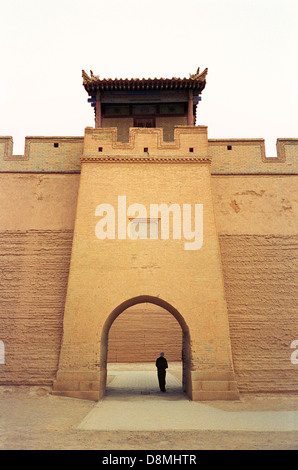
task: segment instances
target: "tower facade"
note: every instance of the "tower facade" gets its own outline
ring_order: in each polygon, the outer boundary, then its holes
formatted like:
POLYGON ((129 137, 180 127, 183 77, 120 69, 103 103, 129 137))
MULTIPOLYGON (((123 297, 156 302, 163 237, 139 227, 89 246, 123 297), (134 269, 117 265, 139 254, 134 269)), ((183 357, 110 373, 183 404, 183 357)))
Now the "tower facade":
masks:
POLYGON ((205 86, 206 70, 187 79, 121 80, 103 80, 83 74, 85 86, 95 107, 96 128, 86 128, 85 133, 79 192, 64 317, 64 329, 57 378, 54 384, 54 393, 68 396, 98 399, 105 394, 109 331, 115 319, 128 307, 141 303, 150 303, 161 306, 175 317, 182 329, 183 387, 192 400, 238 399, 238 391, 234 373, 218 236, 215 224, 208 145, 207 127, 193 125, 197 98, 205 86), (117 125, 110 128, 112 118, 117 125), (160 121, 165 127, 158 127, 160 121))

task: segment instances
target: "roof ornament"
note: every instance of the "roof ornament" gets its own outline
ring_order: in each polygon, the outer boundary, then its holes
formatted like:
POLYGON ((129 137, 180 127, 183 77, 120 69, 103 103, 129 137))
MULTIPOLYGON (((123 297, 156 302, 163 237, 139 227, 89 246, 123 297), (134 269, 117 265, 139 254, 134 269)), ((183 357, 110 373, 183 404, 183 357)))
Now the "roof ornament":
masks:
POLYGON ((92 70, 90 70, 90 77, 83 69, 82 71, 83 83, 84 85, 88 83, 96 81, 100 79, 99 75, 94 75, 92 70))
POLYGON ((208 68, 204 68, 206 69, 200 74, 200 68, 199 66, 195 74, 189 74, 190 79, 196 80, 203 81, 205 80, 208 72, 208 68))
POLYGON ((128 91, 129 90, 149 90, 184 89, 195 89, 200 92, 203 90, 206 84, 206 78, 208 71, 207 67, 201 74, 199 67, 195 74, 189 74, 189 78, 155 78, 141 79, 137 78, 113 79, 112 78, 106 79, 100 79, 99 75, 94 75, 92 70, 90 70, 90 76, 82 69, 83 85, 90 96, 93 96, 96 90, 112 90, 119 89, 128 91))
POLYGON ((100 76, 98 75, 94 75, 92 70, 90 70, 91 81, 92 80, 99 80, 100 78, 100 76))

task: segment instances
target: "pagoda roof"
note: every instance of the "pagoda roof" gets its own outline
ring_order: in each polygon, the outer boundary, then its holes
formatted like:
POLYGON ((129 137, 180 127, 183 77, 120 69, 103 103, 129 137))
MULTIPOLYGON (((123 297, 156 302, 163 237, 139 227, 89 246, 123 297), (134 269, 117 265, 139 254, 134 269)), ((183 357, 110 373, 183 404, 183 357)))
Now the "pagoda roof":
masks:
POLYGON ((205 88, 206 82, 206 78, 208 71, 207 67, 201 74, 198 67, 196 74, 189 74, 189 78, 178 78, 174 77, 170 78, 128 78, 122 79, 115 78, 101 79, 98 75, 94 75, 92 71, 90 71, 90 76, 82 69, 83 85, 90 96, 97 91, 139 91, 162 90, 195 90, 200 93, 205 88))

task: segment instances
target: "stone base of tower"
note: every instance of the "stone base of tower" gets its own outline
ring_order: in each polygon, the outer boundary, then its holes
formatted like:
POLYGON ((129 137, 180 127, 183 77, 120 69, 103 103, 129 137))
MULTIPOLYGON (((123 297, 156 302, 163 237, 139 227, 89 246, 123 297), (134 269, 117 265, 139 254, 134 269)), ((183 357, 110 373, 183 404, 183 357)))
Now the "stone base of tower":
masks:
POLYGON ((234 372, 198 371, 192 371, 191 375, 192 383, 192 401, 197 401, 229 400, 239 400, 240 397, 237 384, 235 380, 234 372))
POLYGON ((76 371, 69 372, 63 371, 59 371, 53 385, 52 394, 61 396, 98 401, 104 396, 105 391, 101 385, 102 381, 100 379, 102 373, 98 372, 82 371, 84 372, 76 371))
MULTIPOLYGON (((239 400, 240 396, 233 372, 199 371, 191 371, 191 382, 188 388, 189 392, 189 398, 194 401, 234 400, 239 400)), ((59 372, 53 386, 52 394, 60 396, 98 401, 104 397, 106 390, 106 370, 99 372, 59 372)))

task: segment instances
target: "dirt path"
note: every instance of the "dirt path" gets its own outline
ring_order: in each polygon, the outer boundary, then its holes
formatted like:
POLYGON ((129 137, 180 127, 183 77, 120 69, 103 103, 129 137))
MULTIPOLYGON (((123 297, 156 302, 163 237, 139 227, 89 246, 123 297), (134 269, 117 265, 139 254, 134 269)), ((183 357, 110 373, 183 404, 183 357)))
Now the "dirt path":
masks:
MULTIPOLYGON (((189 450, 212 449, 298 449, 298 432, 268 432, 202 431, 109 431, 93 431, 79 430, 78 426, 83 420, 97 405, 93 402, 53 396, 49 393, 51 389, 44 387, 0 387, 0 449, 90 449, 113 450, 189 450)), ((233 411, 236 405, 237 411, 298 411, 298 397, 270 397, 244 396, 237 404, 222 402, 212 402, 212 406, 220 410, 233 411)))

